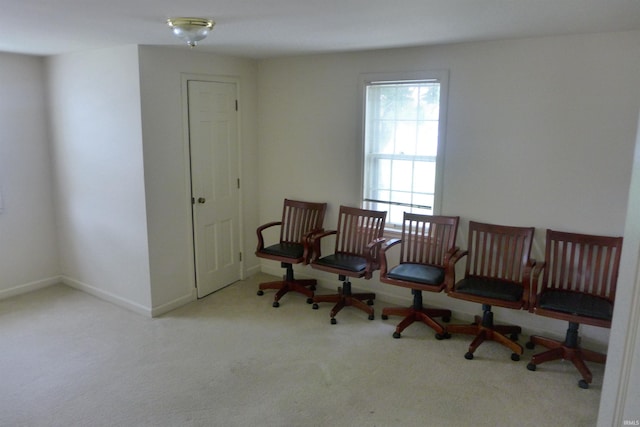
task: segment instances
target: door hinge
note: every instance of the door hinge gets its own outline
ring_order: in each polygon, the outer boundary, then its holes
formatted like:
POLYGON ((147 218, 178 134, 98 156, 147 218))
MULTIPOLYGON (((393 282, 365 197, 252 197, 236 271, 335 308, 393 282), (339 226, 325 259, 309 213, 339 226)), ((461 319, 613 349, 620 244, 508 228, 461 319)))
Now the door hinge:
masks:
POLYGON ((240 178, 237 178, 237 188, 240 189, 240 178))
POLYGON ((242 261, 242 252, 240 252, 239 255, 239 260, 242 261))
POLYGON ((238 111, 238 100, 235 100, 235 110, 238 111))
POLYGON ((192 197, 192 204, 195 204, 195 197, 192 197))

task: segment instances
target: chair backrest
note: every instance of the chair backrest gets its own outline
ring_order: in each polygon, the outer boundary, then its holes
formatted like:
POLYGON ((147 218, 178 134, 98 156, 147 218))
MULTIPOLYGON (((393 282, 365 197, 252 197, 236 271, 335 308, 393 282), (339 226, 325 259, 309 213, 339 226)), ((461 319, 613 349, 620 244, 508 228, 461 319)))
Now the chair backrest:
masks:
POLYGON ((326 203, 317 203, 300 201, 285 199, 284 204, 282 218, 282 225, 280 229, 280 242, 285 243, 303 243, 306 234, 312 231, 322 229, 324 217, 326 209, 326 203))
POLYGON ((424 264, 442 267, 445 267, 445 257, 450 250, 455 247, 459 217, 443 216, 434 216, 414 214, 405 212, 403 219, 400 254, 399 263, 411 263, 424 264))
POLYGON ((534 231, 534 227, 517 227, 487 224, 471 221, 469 225, 468 251, 465 275, 484 278, 498 279, 521 284, 530 255, 534 231))
MULTIPOLYGON (((357 208, 342 206, 340 208, 335 244, 335 253, 338 253, 363 257, 368 257, 369 252, 368 245, 373 241, 383 236, 387 212, 383 211, 368 210, 357 208)), ((376 248, 372 255, 374 260, 378 260, 378 249, 376 248)))
POLYGON ((563 232, 547 230, 545 249, 545 265, 541 287, 584 293, 604 298, 614 303, 623 237, 598 236, 563 232))

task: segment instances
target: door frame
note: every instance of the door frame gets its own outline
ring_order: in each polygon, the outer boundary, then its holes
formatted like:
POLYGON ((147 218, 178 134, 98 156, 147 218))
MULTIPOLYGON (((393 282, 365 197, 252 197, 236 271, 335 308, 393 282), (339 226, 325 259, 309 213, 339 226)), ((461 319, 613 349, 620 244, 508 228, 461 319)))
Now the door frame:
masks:
MULTIPOLYGON (((207 82, 230 83, 236 84, 236 99, 240 100, 241 87, 240 78, 235 76, 181 73, 181 89, 182 119, 183 127, 182 132, 185 178, 185 191, 187 203, 186 208, 187 212, 189 240, 188 254, 192 262, 192 266, 189 270, 189 278, 193 291, 193 300, 198 299, 197 294, 194 224, 194 218, 192 198, 192 179, 191 154, 189 128, 188 81, 194 80, 207 82)), ((241 126, 242 120, 242 110, 238 106, 237 117, 237 128, 238 154, 237 163, 240 182, 238 207, 239 217, 238 231, 239 247, 240 251, 243 255, 240 261, 240 270, 239 274, 240 280, 244 280, 246 276, 245 270, 244 225, 243 202, 242 204, 244 186, 243 182, 242 155, 243 150, 241 126)))

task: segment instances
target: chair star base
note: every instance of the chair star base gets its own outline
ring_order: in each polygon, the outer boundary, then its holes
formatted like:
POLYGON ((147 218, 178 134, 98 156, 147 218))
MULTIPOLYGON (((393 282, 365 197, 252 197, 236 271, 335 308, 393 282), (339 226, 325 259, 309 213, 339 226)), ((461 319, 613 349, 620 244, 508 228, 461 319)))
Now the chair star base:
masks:
POLYGON ((343 282, 343 287, 338 287, 338 294, 330 295, 325 295, 315 296, 313 299, 313 309, 319 309, 318 303, 327 302, 333 302, 335 304, 330 313, 331 324, 337 324, 335 317, 339 311, 348 306, 352 306, 361 310, 368 314, 368 320, 374 320, 374 310, 371 306, 375 297, 375 293, 352 293, 351 288, 351 283, 347 280, 343 282), (363 302, 365 299, 367 302, 363 302))
POLYGON ((314 292, 316 288, 317 281, 314 279, 294 279, 292 264, 282 263, 282 267, 286 268, 286 274, 283 280, 278 281, 266 282, 259 284, 259 288, 257 295, 263 295, 265 290, 272 289, 277 291, 274 297, 273 307, 279 307, 279 302, 282 297, 290 291, 297 292, 303 295, 307 296, 307 303, 311 304, 313 302, 314 292))
POLYGON ((569 361, 574 365, 583 378, 578 383, 579 386, 584 389, 588 388, 593 379, 592 373, 584 362, 586 361, 593 362, 602 364, 606 363, 606 355, 594 351, 583 349, 577 343, 577 334, 578 324, 572 323, 570 325, 564 342, 551 339, 539 336, 531 336, 529 341, 526 345, 528 349, 532 349, 538 344, 550 350, 533 355, 527 367, 530 371, 535 371, 538 365, 547 362, 560 359, 569 361))
POLYGON ((414 297, 413 305, 407 308, 399 307, 387 307, 382 309, 382 319, 386 320, 390 316, 403 316, 404 318, 397 326, 393 336, 395 338, 400 338, 403 331, 409 326, 415 322, 421 322, 432 328, 436 333, 436 339, 441 339, 450 338, 450 335, 443 326, 433 318, 440 317, 447 323, 451 317, 451 310, 424 308, 422 302, 422 293, 418 290, 412 290, 414 297))
POLYGON ((485 306, 483 317, 475 316, 475 322, 469 325, 448 325, 446 331, 453 334, 458 333, 475 335, 474 339, 471 343, 464 357, 469 360, 473 359, 475 350, 485 341, 494 341, 512 350, 511 360, 518 361, 523 353, 523 347, 516 342, 518 334, 521 334, 521 327, 512 325, 495 325, 493 322, 493 314, 489 306, 485 306))

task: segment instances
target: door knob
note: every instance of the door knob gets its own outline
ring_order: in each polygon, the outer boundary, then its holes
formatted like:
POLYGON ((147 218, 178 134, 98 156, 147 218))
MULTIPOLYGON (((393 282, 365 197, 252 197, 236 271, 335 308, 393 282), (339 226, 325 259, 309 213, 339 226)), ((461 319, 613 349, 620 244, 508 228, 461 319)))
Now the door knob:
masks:
POLYGON ((203 204, 207 201, 206 200, 204 197, 200 197, 199 199, 198 197, 198 203, 203 204))

